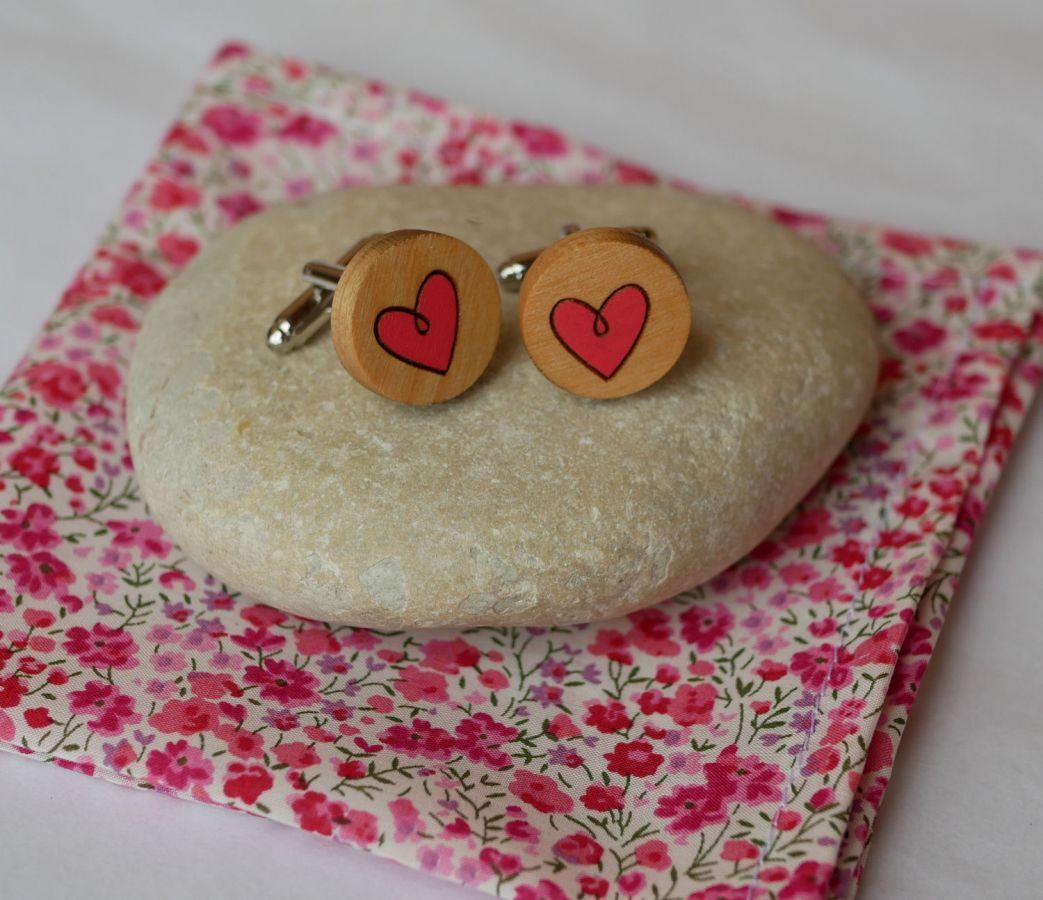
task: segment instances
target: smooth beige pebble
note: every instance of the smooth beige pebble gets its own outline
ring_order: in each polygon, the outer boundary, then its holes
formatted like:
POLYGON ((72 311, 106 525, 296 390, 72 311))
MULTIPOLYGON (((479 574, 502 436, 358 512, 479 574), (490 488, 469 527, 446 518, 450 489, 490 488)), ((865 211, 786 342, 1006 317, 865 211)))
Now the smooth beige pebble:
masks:
POLYGON ((352 189, 276 209, 248 220, 214 243, 158 297, 143 327, 131 371, 128 408, 130 439, 138 477, 152 513, 197 563, 249 597, 317 619, 379 628, 572 623, 613 616, 661 601, 720 572, 764 538, 821 476, 856 428, 870 401, 879 362, 875 329, 865 304, 833 261, 785 229, 731 204, 655 188, 577 187, 397 188, 352 189), (567 393, 543 377, 526 354, 518 332, 516 298, 505 296, 500 341, 485 375, 455 400, 424 408, 393 403, 355 382, 340 365, 328 333, 287 357, 271 354, 263 340, 272 317, 301 290, 300 267, 309 258, 336 259, 354 240, 377 231, 418 228, 448 233, 469 243, 490 263, 553 240, 562 224, 576 221, 588 226, 650 224, 687 285, 694 311, 691 336, 677 364, 653 386, 620 400, 590 400, 567 393))

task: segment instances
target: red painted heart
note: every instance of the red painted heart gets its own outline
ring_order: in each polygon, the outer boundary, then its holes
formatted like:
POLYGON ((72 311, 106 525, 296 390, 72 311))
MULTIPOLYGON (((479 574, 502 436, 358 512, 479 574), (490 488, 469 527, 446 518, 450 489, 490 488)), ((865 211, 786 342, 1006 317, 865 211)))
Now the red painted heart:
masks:
POLYGON ((389 307, 379 312, 374 324, 375 339, 385 351, 397 359, 415 367, 443 375, 448 371, 452 361, 458 329, 458 298, 453 280, 445 272, 434 271, 427 275, 420 287, 414 307, 389 307))
POLYGON ((603 379, 607 380, 613 377, 630 355, 641 335, 648 317, 649 300, 643 289, 633 283, 618 288, 596 309, 586 302, 572 298, 559 300, 551 310, 550 323, 555 336, 573 356, 603 379))

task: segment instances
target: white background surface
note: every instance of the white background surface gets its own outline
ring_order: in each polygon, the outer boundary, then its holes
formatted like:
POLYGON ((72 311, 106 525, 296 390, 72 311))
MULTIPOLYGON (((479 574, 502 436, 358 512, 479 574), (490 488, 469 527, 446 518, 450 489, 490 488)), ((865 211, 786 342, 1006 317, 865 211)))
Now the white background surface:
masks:
MULTIPOLYGON (((554 124, 611 150, 713 188, 736 189, 800 206, 917 228, 1037 246, 1043 244, 1043 5, 1005 0, 771 4, 634 3, 324 2, 20 2, 0 1, 0 370, 12 368, 158 140, 203 64, 219 42, 232 37, 474 104, 490 111, 554 124)), ((1043 552, 1043 418, 1037 409, 1029 422, 978 543, 901 748, 861 896, 934 898, 1037 897, 1043 889, 1041 740, 1043 736, 1043 552)), ((464 898, 475 893, 265 821, 118 787, 5 754, 0 759, 0 891, 10 897, 217 897, 464 898)))

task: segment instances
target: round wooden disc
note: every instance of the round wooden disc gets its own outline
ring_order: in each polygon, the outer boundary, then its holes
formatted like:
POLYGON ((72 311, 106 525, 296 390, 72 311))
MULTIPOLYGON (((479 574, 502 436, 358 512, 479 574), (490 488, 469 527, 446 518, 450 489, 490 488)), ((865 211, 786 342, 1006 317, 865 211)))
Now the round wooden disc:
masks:
POLYGON ((355 379, 368 388, 395 401, 413 405, 428 405, 449 400, 467 390, 486 369, 499 339, 501 319, 499 289, 490 267, 470 245, 445 234, 416 230, 400 230, 381 235, 366 243, 348 263, 335 291, 331 320, 332 338, 341 363, 355 379))
POLYGON ((543 251, 523 278, 519 300, 519 315, 522 338, 534 363, 551 382, 572 393, 591 398, 617 398, 639 391, 659 380, 677 362, 691 331, 691 304, 681 276, 658 246, 636 233, 616 228, 592 228, 569 235, 543 251))

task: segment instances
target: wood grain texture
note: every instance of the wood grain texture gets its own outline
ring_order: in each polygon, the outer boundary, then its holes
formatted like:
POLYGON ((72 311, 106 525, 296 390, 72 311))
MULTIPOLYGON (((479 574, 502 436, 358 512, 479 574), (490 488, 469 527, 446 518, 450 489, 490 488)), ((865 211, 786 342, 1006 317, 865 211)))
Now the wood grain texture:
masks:
POLYGON ((466 391, 485 371, 499 339, 501 321, 500 294, 493 273, 482 257, 467 244, 448 235, 428 231, 400 230, 377 236, 362 246, 346 267, 334 295, 331 325, 334 345, 341 363, 354 378, 371 390, 397 402, 421 406, 447 401, 466 391))
POLYGON ((519 296, 519 321, 523 341, 533 362, 550 381, 569 392, 589 398, 618 398, 640 391, 657 381, 677 363, 691 332, 691 305, 683 280, 666 255, 654 243, 630 231, 617 228, 592 228, 567 236, 544 250, 526 273, 519 296))

